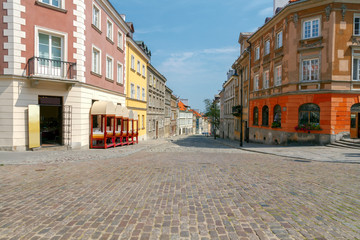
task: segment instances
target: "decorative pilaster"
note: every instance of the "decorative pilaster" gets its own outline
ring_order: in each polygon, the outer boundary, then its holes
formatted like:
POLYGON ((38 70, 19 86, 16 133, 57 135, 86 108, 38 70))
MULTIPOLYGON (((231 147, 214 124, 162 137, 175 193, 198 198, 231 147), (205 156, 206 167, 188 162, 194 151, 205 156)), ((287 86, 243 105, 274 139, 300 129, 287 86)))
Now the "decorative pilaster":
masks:
POLYGON ((85 39, 86 41, 85 32, 85 18, 86 20, 85 9, 86 9, 85 0, 73 0, 73 2, 76 7, 73 11, 73 13, 75 17, 73 24, 75 28, 74 34, 75 40, 73 44, 75 51, 73 56, 76 61, 77 75, 77 80, 81 82, 85 82, 85 74, 86 70, 85 63, 86 59, 85 54, 85 39))
POLYGON ((25 6, 21 5, 21 0, 8 0, 3 3, 3 9, 7 10, 7 14, 3 18, 3 22, 7 24, 7 28, 3 30, 3 35, 7 37, 8 41, 4 43, 4 48, 8 51, 7 55, 4 55, 4 62, 8 64, 7 68, 4 69, 4 75, 17 75, 22 76, 24 70, 22 64, 26 63, 25 57, 22 57, 22 52, 26 50, 26 45, 22 43, 22 39, 26 38, 26 33, 21 30, 22 26, 26 23, 25 19, 21 17, 21 14, 25 12, 25 6))

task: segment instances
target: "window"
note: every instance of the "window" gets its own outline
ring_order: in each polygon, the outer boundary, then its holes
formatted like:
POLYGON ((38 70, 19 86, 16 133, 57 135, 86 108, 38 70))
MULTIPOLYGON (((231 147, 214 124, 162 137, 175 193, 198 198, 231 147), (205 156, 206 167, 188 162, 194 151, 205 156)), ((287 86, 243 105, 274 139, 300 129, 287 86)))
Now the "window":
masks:
POLYGON ((353 80, 360 80, 360 56, 356 56, 358 57, 354 57, 353 60, 353 80))
POLYGON ((133 55, 131 55, 131 69, 135 70, 135 64, 134 66, 135 62, 135 59, 133 55))
POLYGON ((101 66, 100 68, 101 64, 101 54, 100 50, 96 49, 98 48, 93 47, 92 58, 92 70, 94 73, 101 74, 101 66))
POLYGON ((253 125, 258 125, 258 108, 256 107, 254 107, 253 114, 253 125))
POLYGON ((259 60, 260 56, 260 47, 256 47, 255 50, 255 60, 259 60))
POLYGON ((118 47, 121 49, 123 49, 123 36, 121 32, 119 30, 118 33, 118 47))
POLYGON ((265 89, 269 88, 269 70, 268 70, 264 72, 263 79, 263 89, 265 89))
POLYGON ((142 100, 145 101, 145 90, 146 89, 142 88, 142 100))
POLYGON ((360 15, 356 14, 354 17, 354 35, 356 36, 360 36, 360 15))
POLYGON ((149 76, 149 85, 152 86, 153 79, 151 73, 149 76))
POLYGON ((48 74, 52 75, 61 76, 62 75, 61 66, 63 47, 63 41, 61 37, 51 35, 43 33, 39 33, 38 36, 39 39, 38 44, 38 51, 40 59, 39 60, 38 73, 43 74, 48 74), (54 61, 49 61, 49 59, 52 60, 54 61))
POLYGON ((275 86, 280 86, 282 81, 282 67, 281 65, 276 67, 275 68, 275 86))
POLYGON ((267 40, 265 43, 265 54, 263 55, 268 55, 270 52, 270 40, 267 40))
POLYGON ((310 60, 303 60, 302 63, 302 81, 315 81, 319 80, 319 59, 312 59, 310 60))
POLYGON ((316 19, 314 19, 306 21, 303 22, 303 38, 306 39, 318 37, 320 36, 320 19, 318 18, 316 19))
POLYGON ((259 75, 256 75, 254 78, 254 91, 260 90, 259 89, 259 75))
POLYGON ((117 68, 117 83, 122 84, 123 84, 123 68, 122 64, 118 63, 117 68))
POLYGON ((353 76, 353 80, 360 80, 360 51, 354 49, 353 52, 353 64, 352 68, 353 76))
POLYGON ((61 6, 61 1, 63 0, 41 0, 41 2, 54 6, 60 8, 61 6))
POLYGON ((273 122, 277 123, 277 127, 281 127, 281 107, 280 105, 276 105, 274 108, 274 117, 273 122))
POLYGON ((111 57, 107 56, 106 61, 106 77, 107 79, 111 79, 112 81, 113 77, 113 59, 111 57))
POLYGON ((131 98, 134 99, 135 97, 135 88, 134 84, 131 84, 131 98))
POLYGON ((138 62, 137 60, 137 71, 140 75, 140 65, 141 65, 139 60, 138 62))
POLYGON ((320 121, 320 108, 317 104, 309 103, 308 104, 304 104, 299 107, 299 125, 302 124, 316 124, 318 125, 320 121))
POLYGON ((111 40, 113 40, 113 25, 112 23, 108 18, 107 23, 107 38, 111 40))
POLYGON ((137 100, 140 100, 140 86, 137 86, 137 100))
POLYGON ((142 127, 144 130, 145 126, 145 117, 146 116, 142 115, 142 127))
POLYGON ((93 6, 93 15, 92 24, 98 28, 99 30, 100 28, 100 21, 101 17, 100 16, 100 12, 99 8, 94 5, 93 6))
POLYGON ((264 107, 263 105, 262 112, 262 126, 268 126, 269 124, 269 109, 267 105, 265 105, 264 107))
POLYGON ((277 32, 276 39, 276 46, 277 48, 281 48, 283 45, 283 33, 281 30, 278 34, 277 32))
POLYGON ((248 102, 247 91, 246 89, 244 92, 244 106, 247 107, 248 102))
POLYGON ((142 65, 142 76, 146 77, 145 76, 145 65, 142 65))

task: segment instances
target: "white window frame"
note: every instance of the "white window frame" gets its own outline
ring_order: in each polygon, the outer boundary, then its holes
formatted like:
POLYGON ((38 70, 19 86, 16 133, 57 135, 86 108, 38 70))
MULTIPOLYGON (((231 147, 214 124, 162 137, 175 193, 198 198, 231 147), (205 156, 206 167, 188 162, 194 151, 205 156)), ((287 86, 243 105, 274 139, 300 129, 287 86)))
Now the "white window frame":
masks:
POLYGON ((143 63, 142 68, 142 76, 145 77, 145 65, 143 63))
POLYGON ((307 39, 316 38, 321 36, 321 17, 317 16, 318 17, 315 17, 303 20, 302 23, 302 39, 307 39), (318 20, 318 35, 316 36, 313 35, 313 21, 315 21, 318 20), (310 22, 310 36, 308 37, 305 36, 305 26, 307 22, 310 22))
POLYGON ((145 88, 142 88, 142 101, 145 101, 145 88))
POLYGON ((131 98, 134 99, 135 97, 135 86, 132 82, 131 84, 130 91, 131 98))
POLYGON ((111 55, 106 55, 106 78, 112 80, 113 80, 114 74, 114 61, 113 57, 109 56, 111 55), (109 61, 107 60, 111 60, 111 65, 109 69, 109 61))
POLYGON ((153 85, 152 82, 153 84, 152 78, 152 74, 149 74, 149 85, 152 86, 153 85))
MULTIPOLYGON (((354 51, 353 49, 352 56, 352 64, 351 79, 354 81, 360 81, 360 53, 354 53, 354 51), (355 67, 354 62, 356 58, 357 62, 357 69, 355 67), (357 70, 357 79, 355 78, 354 77, 355 74, 353 73, 357 70)), ((360 49, 355 49, 359 51, 360 49)))
POLYGON ((354 24, 353 31, 353 35, 356 36, 360 36, 360 15, 359 13, 355 13, 354 15, 353 26, 354 24), (357 35, 355 32, 355 26, 356 28, 355 20, 358 19, 359 19, 359 24, 358 22, 359 27, 358 28, 359 30, 357 31, 359 31, 357 35))
POLYGON ((258 47, 255 47, 255 60, 259 60, 260 58, 260 46, 256 46, 258 47))
POLYGON ((279 31, 276 35, 276 47, 277 49, 283 47, 283 31, 279 31))
POLYGON ((97 28, 100 30, 101 30, 101 10, 99 6, 98 6, 94 3, 93 2, 92 15, 92 24, 97 28), (97 9, 99 14, 98 18, 98 22, 96 24, 94 21, 94 8, 96 8, 97 9))
POLYGON ((48 5, 59 8, 64 9, 65 9, 65 0, 59 0, 59 2, 60 6, 57 6, 52 4, 54 0, 49 0, 49 3, 44 2, 44 0, 40 0, 40 2, 41 2, 48 5))
POLYGON ((259 89, 259 74, 258 74, 254 76, 254 91, 258 91, 259 89))
POLYGON ((68 44, 67 46, 68 40, 68 35, 67 33, 54 30, 47 28, 41 27, 36 25, 35 28, 35 35, 34 37, 35 41, 34 56, 40 57, 39 56, 39 33, 60 37, 62 42, 61 41, 62 49, 62 61, 67 61, 68 57, 67 52, 68 54, 68 44))
POLYGON ((138 60, 137 63, 137 73, 139 73, 140 75, 141 71, 140 68, 141 64, 140 60, 138 60))
POLYGON ((137 100, 140 100, 140 92, 141 94, 140 90, 141 92, 140 87, 141 86, 137 85, 137 90, 136 94, 137 96, 137 100))
POLYGON ((279 65, 275 67, 274 76, 275 81, 274 82, 275 86, 280 86, 282 83, 282 65, 279 65), (280 76, 279 74, 280 72, 280 76))
POLYGON ((107 25, 106 37, 110 39, 112 42, 113 40, 113 36, 114 30, 113 32, 114 26, 114 25, 112 21, 108 18, 107 17, 106 27, 107 25), (110 24, 110 29, 109 27, 110 24))
POLYGON ((124 84, 124 76, 123 72, 124 74, 123 64, 119 62, 117 62, 117 83, 122 84, 124 84), (119 70, 119 66, 121 70, 120 72, 119 70))
POLYGON ((263 89, 267 89, 269 88, 270 76, 270 72, 271 71, 267 70, 265 72, 264 70, 263 77, 263 89))
POLYGON ((93 45, 92 46, 92 72, 96 73, 97 74, 101 75, 101 61, 102 57, 100 56, 102 56, 101 49, 93 45), (94 50, 95 50, 99 53, 98 60, 98 71, 95 71, 94 64, 94 50))
POLYGON ((122 51, 123 49, 124 44, 123 33, 122 32, 118 30, 118 46, 122 51))
POLYGON ((270 39, 269 39, 265 41, 264 56, 265 56, 269 54, 270 54, 270 39))
POLYGON ((135 70, 135 59, 134 55, 131 55, 131 69, 135 70))
POLYGON ((310 58, 308 59, 303 59, 301 62, 301 82, 310 82, 319 81, 320 79, 320 66, 321 68, 320 62, 320 58, 310 58), (318 68, 317 73, 318 79, 311 80, 312 75, 312 71, 310 69, 309 74, 309 80, 304 80, 304 62, 310 62, 310 68, 312 68, 312 61, 313 61, 316 60, 318 61, 318 68))

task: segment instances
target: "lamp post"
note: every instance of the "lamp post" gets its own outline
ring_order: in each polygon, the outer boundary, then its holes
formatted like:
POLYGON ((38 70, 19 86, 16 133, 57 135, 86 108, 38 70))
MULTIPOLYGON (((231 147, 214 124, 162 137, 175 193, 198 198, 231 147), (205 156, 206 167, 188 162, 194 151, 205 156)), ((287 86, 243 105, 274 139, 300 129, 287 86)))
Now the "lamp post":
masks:
POLYGON ((243 145, 243 71, 241 67, 240 74, 240 92, 241 90, 240 99, 240 147, 244 146, 243 145))

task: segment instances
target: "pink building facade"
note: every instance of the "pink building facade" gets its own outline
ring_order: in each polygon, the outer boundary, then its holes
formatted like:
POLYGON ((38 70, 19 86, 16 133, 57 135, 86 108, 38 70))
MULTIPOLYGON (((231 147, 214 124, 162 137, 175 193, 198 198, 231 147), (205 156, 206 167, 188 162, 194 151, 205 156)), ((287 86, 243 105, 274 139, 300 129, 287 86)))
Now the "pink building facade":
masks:
POLYGON ((0 55, 0 150, 20 151, 29 149, 29 123, 30 115, 34 113, 29 106, 38 106, 39 111, 37 116, 40 122, 40 138, 41 146, 66 146, 72 148, 89 148, 90 120, 89 113, 93 102, 99 100, 125 105, 125 81, 126 77, 125 58, 126 35, 131 31, 123 18, 107 0, 1 0, 0 10, 3 17, 0 26, 3 34, 0 38, 0 55))

